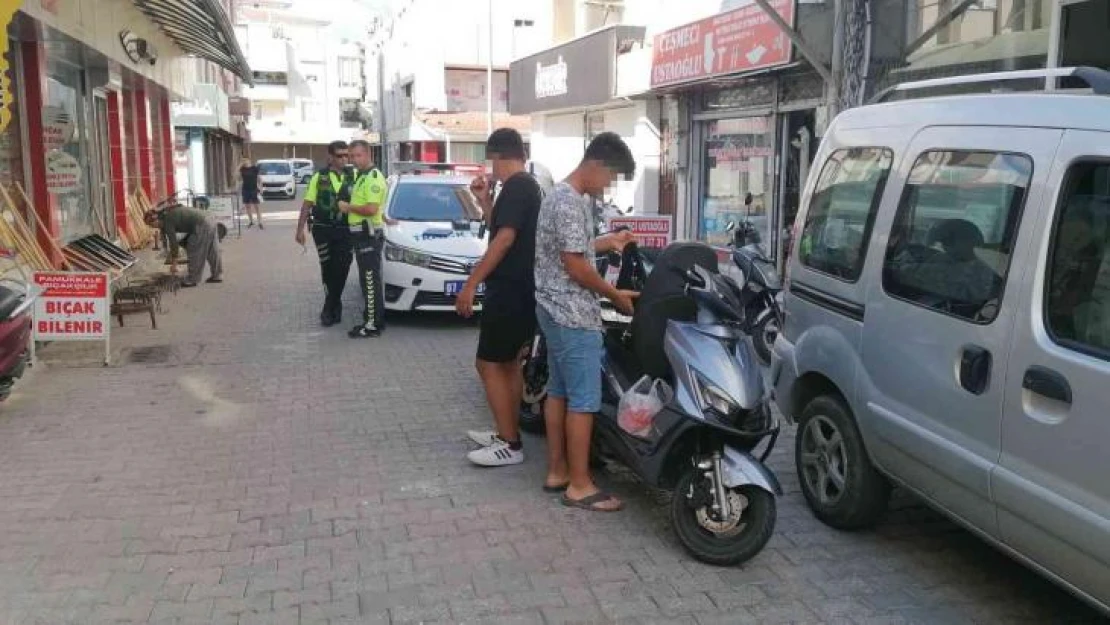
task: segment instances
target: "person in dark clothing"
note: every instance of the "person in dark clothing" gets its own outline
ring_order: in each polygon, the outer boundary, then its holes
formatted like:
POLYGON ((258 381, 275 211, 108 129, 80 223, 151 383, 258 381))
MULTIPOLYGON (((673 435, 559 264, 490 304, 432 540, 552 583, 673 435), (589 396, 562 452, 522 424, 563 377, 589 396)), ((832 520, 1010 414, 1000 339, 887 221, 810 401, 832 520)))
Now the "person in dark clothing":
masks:
POLYGON ((522 136, 516 131, 504 127, 492 133, 487 142, 487 159, 492 162, 492 181, 483 175, 475 179, 470 187, 488 218, 490 242, 486 253, 475 268, 456 301, 457 312, 464 317, 471 317, 479 285, 484 283, 486 290, 481 321, 476 363, 496 424, 496 432, 469 432, 470 438, 484 447, 468 454, 470 461, 482 466, 502 466, 521 463, 524 459, 517 422, 517 414, 523 394, 520 354, 535 334, 535 301, 534 270, 536 225, 542 196, 539 184, 525 169, 526 157, 522 136), (492 199, 492 182, 500 182, 502 186, 495 203, 492 199))
POLYGON ((326 327, 340 323, 342 316, 342 292, 346 283, 353 258, 346 214, 339 209, 340 201, 350 202, 352 178, 347 165, 349 157, 348 143, 341 141, 336 141, 328 145, 329 163, 327 167, 313 174, 309 182, 300 214, 295 237, 296 242, 302 245, 306 243, 305 229, 311 220, 311 230, 320 261, 322 279, 325 289, 325 301, 320 316, 320 323, 326 327))
POLYGON ((253 165, 249 159, 243 158, 239 169, 240 187, 242 202, 249 221, 248 228, 253 227, 256 216, 260 230, 264 229, 260 209, 260 185, 259 170, 257 166, 253 165))
POLYGON ((168 256, 171 274, 176 275, 177 270, 176 263, 180 250, 178 235, 185 235, 188 267, 188 275, 182 283, 182 287, 195 287, 202 277, 205 264, 209 265, 211 275, 207 283, 222 283, 222 258, 219 248, 217 229, 204 211, 180 205, 175 205, 161 211, 150 211, 143 217, 148 225, 159 228, 168 241, 168 256))

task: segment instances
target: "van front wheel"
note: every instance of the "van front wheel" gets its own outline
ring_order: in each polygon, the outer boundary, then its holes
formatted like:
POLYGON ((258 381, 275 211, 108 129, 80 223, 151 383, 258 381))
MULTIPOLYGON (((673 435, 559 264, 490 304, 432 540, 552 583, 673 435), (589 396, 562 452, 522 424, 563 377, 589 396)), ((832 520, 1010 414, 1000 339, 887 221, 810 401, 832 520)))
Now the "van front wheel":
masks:
POLYGON ((838 396, 825 395, 816 398, 807 405, 800 418, 795 443, 795 461, 804 497, 816 517, 829 526, 844 530, 860 529, 874 525, 886 511, 891 491, 890 483, 873 466, 867 454, 863 441, 850 410, 838 396))

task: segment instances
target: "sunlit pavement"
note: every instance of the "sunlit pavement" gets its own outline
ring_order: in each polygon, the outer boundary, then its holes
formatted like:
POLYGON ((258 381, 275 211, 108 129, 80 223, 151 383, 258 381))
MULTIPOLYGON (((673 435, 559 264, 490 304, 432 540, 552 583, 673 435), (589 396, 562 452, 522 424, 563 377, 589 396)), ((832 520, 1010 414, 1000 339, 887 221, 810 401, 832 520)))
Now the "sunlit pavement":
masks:
MULTIPOLYGON (((902 495, 886 521, 873 532, 841 534, 816 523, 802 502, 791 460, 792 440, 783 440, 771 463, 785 485, 776 534, 764 552, 743 568, 719 569, 693 562, 676 543, 667 524, 666 495, 649 491, 621 472, 601 476, 630 505, 616 516, 566 510, 542 490, 543 440, 527 439, 525 466, 482 471, 466 465, 464 431, 489 422, 472 364, 476 329, 447 315, 395 317, 381 340, 350 341, 343 328, 318 328, 319 274, 311 244, 305 254, 292 240, 296 202, 265 202, 266 224, 225 240, 226 282, 168 295, 157 331, 137 315, 115 332, 116 362, 108 369, 53 347, 0 413, 0 623, 564 623, 1039 623, 1098 622, 1085 606, 902 495)), ((347 291, 347 319, 356 317, 354 280, 347 291)))

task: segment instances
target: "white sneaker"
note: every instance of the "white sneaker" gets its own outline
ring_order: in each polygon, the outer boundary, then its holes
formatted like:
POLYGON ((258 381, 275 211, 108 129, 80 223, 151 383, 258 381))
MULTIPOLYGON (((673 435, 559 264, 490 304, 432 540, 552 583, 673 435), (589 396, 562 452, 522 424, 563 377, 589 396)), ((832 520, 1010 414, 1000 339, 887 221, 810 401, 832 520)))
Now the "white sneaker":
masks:
POLYGON ((496 443, 500 440, 496 431, 474 430, 469 430, 467 433, 468 438, 477 444, 483 447, 487 447, 496 443))
POLYGON ((493 467, 506 466, 524 463, 524 454, 522 450, 512 450, 507 442, 498 439, 493 444, 471 452, 467 456, 470 461, 478 466, 493 467))

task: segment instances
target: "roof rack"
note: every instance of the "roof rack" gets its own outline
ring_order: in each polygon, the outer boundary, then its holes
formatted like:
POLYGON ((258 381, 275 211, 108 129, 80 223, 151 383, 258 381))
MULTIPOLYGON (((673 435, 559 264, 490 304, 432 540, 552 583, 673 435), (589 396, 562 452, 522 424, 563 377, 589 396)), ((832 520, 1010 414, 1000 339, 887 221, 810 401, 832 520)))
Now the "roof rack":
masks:
POLYGON ((419 175, 438 174, 442 175, 479 174, 485 170, 484 165, 474 164, 402 161, 392 164, 391 170, 398 175, 419 175))
POLYGON ((1099 95, 1110 94, 1110 72, 1095 67, 1071 67, 1061 68, 1026 70, 973 74, 903 83, 892 86, 875 95, 868 103, 875 104, 886 101, 891 95, 947 87, 1025 80, 1052 80, 1054 86, 1059 79, 1077 79, 1085 83, 1090 92, 1099 95))

